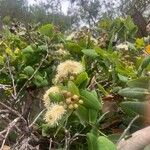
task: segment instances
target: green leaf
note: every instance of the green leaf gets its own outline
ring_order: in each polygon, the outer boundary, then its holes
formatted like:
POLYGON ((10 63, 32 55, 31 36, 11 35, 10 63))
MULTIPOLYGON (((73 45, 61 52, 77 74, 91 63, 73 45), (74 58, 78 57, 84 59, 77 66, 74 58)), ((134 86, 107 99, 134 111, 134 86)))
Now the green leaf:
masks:
POLYGON ((121 137, 121 133, 117 132, 119 133, 116 133, 108 135, 108 139, 114 143, 117 143, 120 137, 121 137))
POLYGON ((78 87, 73 83, 75 82, 69 81, 68 84, 68 90, 73 94, 80 96, 78 87))
POLYGON ((102 57, 100 58, 108 58, 109 57, 109 53, 105 50, 104 50, 99 47, 94 47, 95 50, 98 55, 102 57))
POLYGON ((11 49, 12 48, 6 47, 5 50, 6 53, 14 58, 15 58, 15 55, 11 49))
POLYGON ((46 124, 42 124, 42 136, 46 136, 49 137, 50 135, 50 127, 46 124))
POLYGON ((111 19, 105 18, 106 19, 102 19, 99 23, 98 26, 103 29, 105 30, 109 30, 111 28, 112 24, 113 23, 111 19))
POLYGON ((26 66, 28 67, 25 67, 23 71, 24 71, 25 74, 30 76, 34 73, 34 69, 30 66, 26 66))
POLYGON ((48 83, 47 79, 45 79, 41 76, 40 75, 36 75, 34 78, 33 83, 38 87, 43 87, 48 85, 48 83))
POLYGON ((93 95, 93 93, 86 90, 82 90, 81 92, 81 96, 84 102, 84 104, 83 104, 85 107, 97 110, 100 110, 102 106, 101 105, 100 101, 98 100, 96 96, 93 95))
POLYGON ((120 74, 118 74, 119 80, 126 83, 128 81, 128 77, 124 76, 120 74))
POLYGON ((132 88, 136 87, 148 89, 149 87, 150 78, 148 77, 140 77, 142 78, 135 79, 128 82, 127 83, 128 86, 132 88))
POLYGON ((125 89, 121 89, 118 93, 119 95, 129 98, 140 99, 141 101, 146 99, 147 95, 149 95, 149 93, 147 89, 141 88, 123 88, 125 89))
POLYGON ((92 124, 90 123, 95 124, 96 123, 98 115, 98 110, 85 108, 85 107, 80 105, 79 107, 75 112, 75 113, 78 117, 80 121, 83 125, 87 125, 87 123, 89 123, 92 124))
POLYGON ((99 150, 117 150, 116 146, 107 138, 103 136, 101 136, 97 139, 98 149, 99 150))
POLYGON ((90 57, 95 58, 99 56, 95 50, 93 49, 83 49, 82 51, 85 55, 90 57))
POLYGON ((56 102, 60 102, 64 100, 64 98, 62 94, 58 93, 50 93, 49 98, 50 96, 51 101, 56 102))
MULTIPOLYGON (((87 133, 87 140, 88 146, 88 150, 100 150, 98 149, 97 140, 97 136, 96 136, 92 133, 87 133)), ((103 150, 104 150, 104 149, 103 148, 103 150)))
POLYGON ((89 113, 88 109, 81 105, 79 105, 78 109, 76 109, 75 113, 78 117, 81 123, 81 124, 85 125, 89 122, 88 113, 89 113))
POLYGON ((71 42, 67 42, 66 44, 66 48, 72 53, 81 54, 82 47, 76 43, 71 42))
POLYGON ((80 73, 76 78, 75 83, 75 84, 80 87, 82 88, 83 83, 84 83, 88 81, 88 74, 85 72, 80 73))
POLYGON ((45 24, 47 25, 43 25, 43 26, 39 28, 39 32, 43 35, 50 37, 52 37, 53 36, 55 32, 54 31, 54 26, 51 24, 45 24))
MULTIPOLYGON (((91 92, 93 94, 93 96, 95 96, 98 99, 99 99, 98 94, 97 94, 96 90, 93 90, 91 92)), ((102 99, 100 98, 100 99, 102 99)), ((100 100, 100 101, 102 101, 100 100)))
POLYGON ((144 116, 145 116, 145 112, 147 104, 148 103, 142 102, 135 102, 131 101, 128 101, 120 103, 120 105, 123 111, 127 114, 132 117, 138 114, 144 116))
POLYGON ((27 46, 26 48, 22 50, 22 53, 25 54, 32 54, 34 51, 31 46, 27 46))
POLYGON ((148 57, 145 57, 138 70, 138 74, 141 75, 144 69, 149 65, 150 61, 150 56, 146 56, 148 57))
POLYGON ((106 97, 108 94, 108 93, 101 84, 97 83, 98 88, 106 97))
POLYGON ((145 43, 143 38, 137 38, 135 43, 137 48, 143 48, 145 44, 145 43))
POLYGON ((95 124, 97 120, 98 114, 98 110, 91 109, 87 110, 89 111, 88 116, 89 114, 89 123, 95 124))
POLYGON ((1 55, 0 58, 0 64, 4 64, 4 59, 1 55))

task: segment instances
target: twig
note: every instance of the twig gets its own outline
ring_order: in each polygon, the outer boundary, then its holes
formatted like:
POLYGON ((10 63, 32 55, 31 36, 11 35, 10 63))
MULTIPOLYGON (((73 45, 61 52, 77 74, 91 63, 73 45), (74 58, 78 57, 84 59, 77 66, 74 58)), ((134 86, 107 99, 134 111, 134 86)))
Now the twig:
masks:
POLYGON ((0 110, 0 114, 4 114, 9 113, 9 110, 0 110))
POLYGON ((120 142, 122 138, 124 138, 127 133, 132 125, 139 117, 139 115, 138 115, 134 117, 129 124, 120 137, 118 141, 118 144, 120 142))
POLYGON ((21 118, 22 117, 17 117, 19 118, 14 119, 9 125, 7 128, 7 131, 4 137, 4 139, 1 146, 0 150, 3 150, 3 148, 5 144, 7 138, 12 129, 21 118))
POLYGON ((52 144, 52 138, 50 138, 49 150, 51 150, 52 144))
POLYGON ((1 70, 0 68, 0 72, 2 72, 5 68, 4 66, 1 70))
POLYGON ((69 144, 70 144, 76 140, 77 140, 79 136, 82 137, 86 137, 86 135, 85 134, 81 134, 77 133, 69 140, 69 144))
POLYGON ((0 150, 3 150, 4 145, 8 136, 10 132, 10 129, 12 128, 8 128, 8 129, 5 136, 1 146, 1 149, 0 150))
POLYGON ((16 100, 17 99, 17 95, 15 82, 14 77, 11 70, 9 61, 9 57, 7 55, 7 65, 10 76, 12 81, 13 91, 12 97, 16 100))
POLYGON ((99 124, 105 116, 109 113, 110 113, 110 111, 106 111, 98 120, 97 123, 99 124))
POLYGON ((41 111, 34 120, 29 126, 30 129, 34 124, 35 124, 38 119, 43 113, 46 109, 45 109, 41 111))
POLYGON ((69 142, 71 138, 71 136, 69 130, 65 129, 65 150, 68 150, 69 148, 69 142))
POLYGON ((19 117, 26 123, 26 121, 21 114, 17 111, 8 106, 1 102, 0 101, 0 105, 4 107, 14 114, 15 115, 19 117))
MULTIPOLYGON (((7 115, 3 116, 5 117, 2 116, 2 117, 6 122, 6 124, 8 124, 12 122, 13 121, 9 119, 7 115)), ((23 132, 17 127, 19 126, 15 125, 15 129, 20 133, 23 132)))
POLYGON ((12 86, 8 85, 0 84, 0 89, 2 89, 6 90, 12 86))
POLYGON ((1 136, 4 140, 4 138, 3 134, 7 132, 7 129, 4 129, 4 130, 0 132, 0 138, 1 136))
POLYGON ((7 109, 14 114, 18 116, 21 116, 21 114, 17 111, 8 106, 2 102, 0 102, 0 105, 3 107, 7 109))

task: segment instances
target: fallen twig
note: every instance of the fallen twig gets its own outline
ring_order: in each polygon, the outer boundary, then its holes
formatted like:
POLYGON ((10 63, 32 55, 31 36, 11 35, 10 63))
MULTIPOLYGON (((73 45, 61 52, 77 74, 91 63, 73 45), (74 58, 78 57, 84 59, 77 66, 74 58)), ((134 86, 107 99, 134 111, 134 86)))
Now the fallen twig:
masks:
POLYGON ((30 129, 35 123, 38 119, 43 113, 46 109, 45 109, 41 111, 34 120, 29 126, 30 129))
POLYGON ((20 117, 18 117, 15 119, 10 123, 5 131, 6 131, 6 133, 2 142, 2 144, 0 150, 3 150, 3 148, 5 144, 7 138, 9 134, 18 121, 22 118, 20 117))
POLYGON ((127 133, 132 125, 139 117, 139 115, 138 115, 134 117, 131 121, 128 126, 124 131, 120 137, 118 141, 118 144, 120 142, 122 138, 124 138, 127 133))

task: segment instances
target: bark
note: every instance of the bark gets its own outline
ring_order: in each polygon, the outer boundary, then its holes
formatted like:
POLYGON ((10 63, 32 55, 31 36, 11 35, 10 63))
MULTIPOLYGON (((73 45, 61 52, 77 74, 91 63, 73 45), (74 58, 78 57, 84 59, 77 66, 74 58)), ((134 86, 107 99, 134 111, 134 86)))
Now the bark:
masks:
POLYGON ((136 7, 132 10, 134 10, 131 14, 131 16, 134 22, 137 26, 138 27, 138 31, 137 36, 140 37, 146 37, 148 35, 146 29, 147 23, 144 17, 143 17, 141 12, 136 9, 136 7))

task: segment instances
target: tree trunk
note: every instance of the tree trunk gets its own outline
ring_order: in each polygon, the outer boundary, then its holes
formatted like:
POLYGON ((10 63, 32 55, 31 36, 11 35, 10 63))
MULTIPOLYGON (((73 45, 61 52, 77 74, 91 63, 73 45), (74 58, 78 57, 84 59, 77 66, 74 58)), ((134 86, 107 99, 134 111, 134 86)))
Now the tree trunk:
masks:
POLYGON ((147 23, 144 17, 143 17, 141 12, 136 9, 136 7, 135 7, 130 15, 131 15, 132 18, 134 22, 138 27, 138 31, 137 36, 140 37, 146 37, 148 34, 146 30, 147 23))

